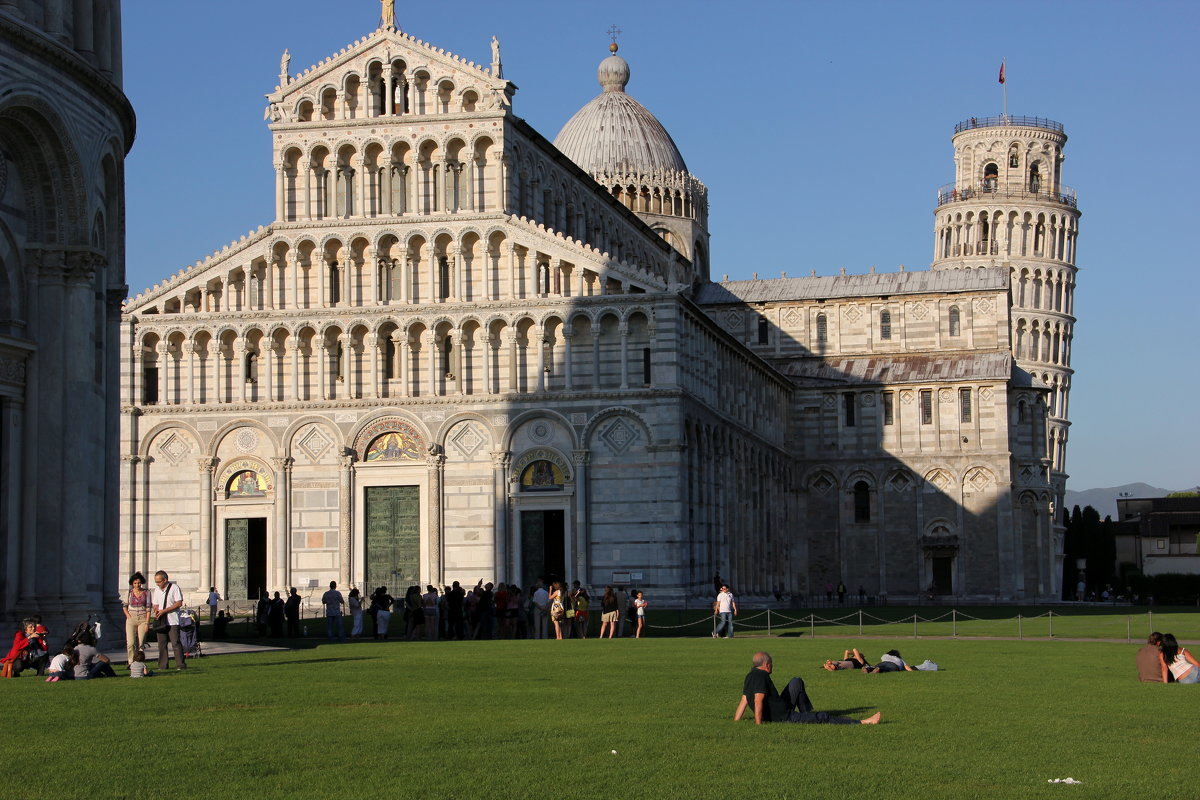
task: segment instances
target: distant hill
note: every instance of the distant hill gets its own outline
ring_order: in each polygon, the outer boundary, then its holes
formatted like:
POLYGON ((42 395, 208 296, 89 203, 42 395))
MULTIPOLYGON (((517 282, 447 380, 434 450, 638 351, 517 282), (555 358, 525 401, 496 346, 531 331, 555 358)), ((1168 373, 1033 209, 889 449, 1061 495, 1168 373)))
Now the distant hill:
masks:
POLYGON ((1096 509, 1102 519, 1106 516, 1111 516, 1114 520, 1118 520, 1116 500, 1123 495, 1134 498, 1144 498, 1163 497, 1175 490, 1157 488, 1144 483, 1133 483, 1115 487, 1090 489, 1079 491, 1066 490, 1065 501, 1069 513, 1077 504, 1081 508, 1090 505, 1096 509))

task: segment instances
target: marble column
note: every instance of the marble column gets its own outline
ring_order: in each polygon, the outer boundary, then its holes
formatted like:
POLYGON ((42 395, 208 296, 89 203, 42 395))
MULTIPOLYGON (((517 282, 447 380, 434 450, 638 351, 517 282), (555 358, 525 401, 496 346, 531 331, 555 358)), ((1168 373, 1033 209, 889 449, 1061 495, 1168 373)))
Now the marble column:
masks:
POLYGON ((120 457, 122 464, 126 465, 125 527, 128 532, 129 551, 127 555, 129 559, 124 568, 125 573, 131 574, 139 568, 137 542, 138 544, 137 506, 139 497, 138 490, 138 466, 141 461, 139 456, 132 454, 127 454, 120 457))
POLYGON ((575 494, 574 567, 575 579, 587 586, 590 580, 589 568, 590 562, 588 522, 587 469, 590 458, 589 450, 572 450, 575 473, 574 478, 575 494))
POLYGON ((621 371, 621 381, 620 388, 624 389, 628 388, 629 379, 628 374, 628 347, 629 331, 627 325, 619 325, 620 343, 621 371))
POLYGON ((511 451, 493 451, 491 455, 493 468, 493 484, 494 574, 498 580, 515 579, 519 577, 512 574, 509 558, 508 503, 507 489, 508 483, 508 474, 511 463, 511 451))
POLYGON ((573 388, 572 359, 572 341, 574 337, 574 331, 569 327, 570 323, 569 321, 564 324, 562 335, 564 342, 564 390, 570 392, 573 388))
POLYGON ((445 459, 438 446, 434 444, 427 456, 429 495, 428 508, 429 520, 428 535, 429 559, 429 582, 438 585, 443 584, 443 496, 443 486, 445 459))
POLYGON ((275 469, 275 573, 273 582, 276 586, 285 587, 285 592, 290 583, 290 559, 291 543, 290 520, 290 488, 292 467, 295 460, 290 457, 272 458, 272 463, 275 469))
POLYGON ((378 336, 369 332, 364 342, 364 351, 370 359, 370 386, 366 396, 371 399, 377 399, 381 396, 380 387, 380 369, 381 348, 378 336))
POLYGON ((339 583, 349 585, 351 581, 352 533, 352 473, 355 457, 348 453, 339 457, 339 583))
POLYGON ((213 479, 218 460, 209 456, 195 460, 200 476, 200 494, 199 501, 200 521, 199 526, 200 554, 199 585, 194 588, 198 591, 206 591, 208 587, 216 585, 215 565, 221 554, 215 553, 215 539, 213 531, 213 510, 214 494, 213 479))

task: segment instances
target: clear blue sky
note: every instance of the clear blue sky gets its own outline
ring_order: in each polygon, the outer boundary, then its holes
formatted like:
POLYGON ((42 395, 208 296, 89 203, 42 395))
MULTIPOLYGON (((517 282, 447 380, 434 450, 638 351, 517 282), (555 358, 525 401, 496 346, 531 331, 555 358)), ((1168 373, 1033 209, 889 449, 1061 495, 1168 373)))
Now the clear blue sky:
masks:
MULTIPOLYGON (((631 65, 630 93, 657 115, 674 137, 692 172, 710 187, 713 276, 796 275, 928 267, 932 256, 935 190, 954 177, 950 137, 956 121, 1001 112, 998 64, 1007 58, 1009 113, 1058 119, 1069 133, 1063 181, 1077 190, 1082 214, 1068 470, 1076 490, 1142 481, 1169 489, 1200 484, 1197 347, 1200 192, 1190 170, 1196 165, 1199 3, 1011 2, 1000 4, 921 2, 559 2, 397 3, 397 23, 404 31, 478 63, 490 62, 490 36, 501 40, 505 76, 519 87, 513 110, 550 139, 576 110, 599 92, 594 69, 607 52, 609 26, 621 27, 621 54, 631 65)), ((138 114, 138 136, 127 163, 128 281, 133 295, 273 218, 273 174, 263 96, 275 86, 281 52, 290 48, 294 74, 376 29, 378 0, 210 0, 204 3, 125 0, 125 88, 138 114)))

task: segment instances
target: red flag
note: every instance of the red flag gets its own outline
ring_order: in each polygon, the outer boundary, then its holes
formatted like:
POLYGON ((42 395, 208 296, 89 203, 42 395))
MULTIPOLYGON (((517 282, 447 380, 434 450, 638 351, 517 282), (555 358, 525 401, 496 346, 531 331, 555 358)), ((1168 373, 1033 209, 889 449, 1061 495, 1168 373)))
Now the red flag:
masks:
POLYGON ((1002 64, 1000 68, 999 75, 999 84, 1006 84, 1005 69, 1005 63, 1002 59, 1002 64))

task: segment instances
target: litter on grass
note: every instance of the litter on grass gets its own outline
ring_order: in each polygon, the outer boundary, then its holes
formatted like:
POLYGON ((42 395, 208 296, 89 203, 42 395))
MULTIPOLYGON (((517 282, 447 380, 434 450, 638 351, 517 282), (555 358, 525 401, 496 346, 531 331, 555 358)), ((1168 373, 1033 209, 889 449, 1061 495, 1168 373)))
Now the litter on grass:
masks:
POLYGON ((1048 779, 1048 783, 1059 784, 1081 784, 1082 782, 1075 779, 1071 777, 1063 778, 1048 779))
POLYGON ((617 751, 614 749, 615 750, 611 750, 611 754, 616 755, 617 755, 617 751))

